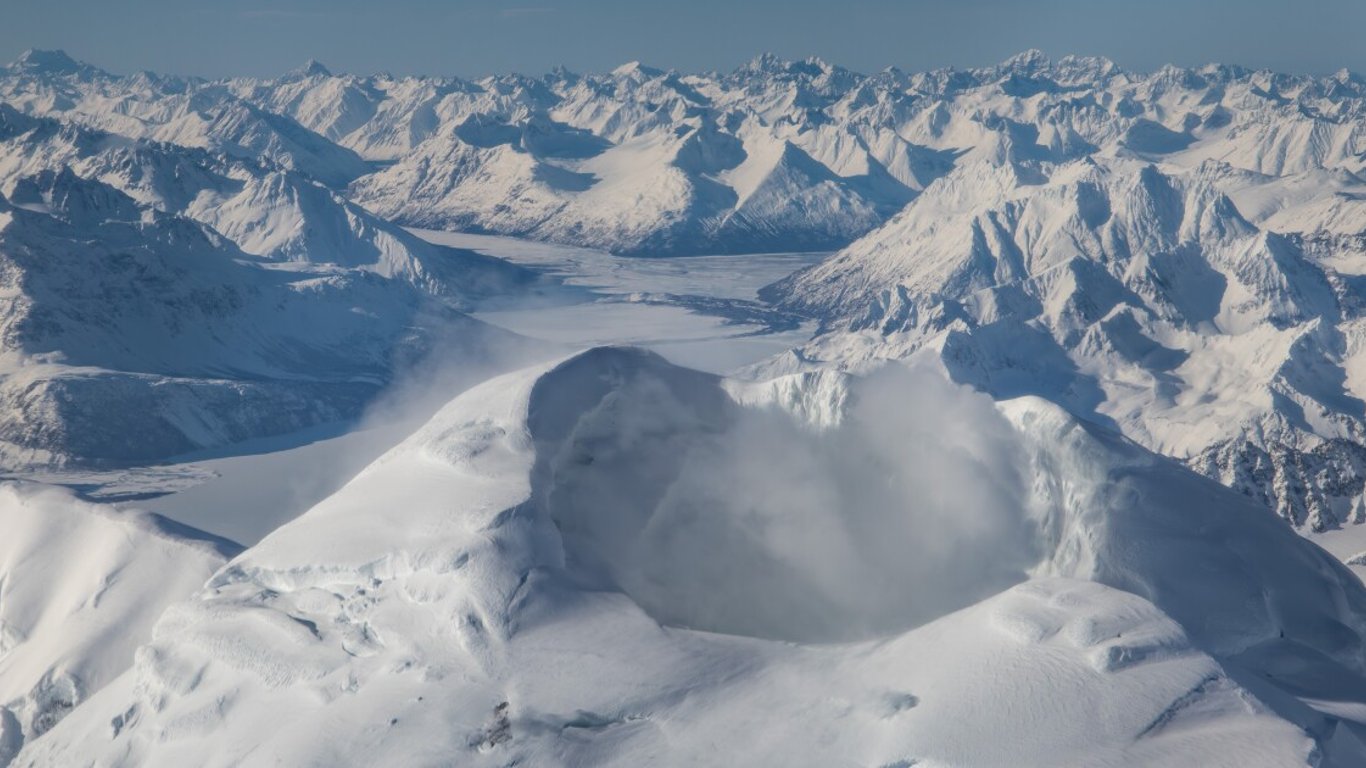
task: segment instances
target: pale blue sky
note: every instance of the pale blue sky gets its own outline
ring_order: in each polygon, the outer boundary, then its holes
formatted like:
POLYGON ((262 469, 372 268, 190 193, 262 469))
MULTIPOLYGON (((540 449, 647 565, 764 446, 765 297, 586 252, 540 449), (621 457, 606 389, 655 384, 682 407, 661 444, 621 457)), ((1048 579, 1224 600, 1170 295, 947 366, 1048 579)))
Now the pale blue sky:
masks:
POLYGON ((1126 67, 1147 70, 1168 62, 1187 65, 1218 61, 1301 72, 1327 73, 1343 67, 1366 71, 1366 0, 913 0, 678 0, 668 3, 615 0, 101 0, 0 0, 0 60, 9 61, 29 47, 56 48, 115 72, 153 71, 211 76, 230 74, 271 75, 316 57, 335 71, 475 75, 513 70, 535 75, 561 63, 576 71, 602 71, 634 58, 664 68, 729 70, 763 50, 794 58, 816 55, 864 72, 895 65, 907 69, 988 64, 1034 46, 1055 57, 1069 52, 1107 55, 1126 67))

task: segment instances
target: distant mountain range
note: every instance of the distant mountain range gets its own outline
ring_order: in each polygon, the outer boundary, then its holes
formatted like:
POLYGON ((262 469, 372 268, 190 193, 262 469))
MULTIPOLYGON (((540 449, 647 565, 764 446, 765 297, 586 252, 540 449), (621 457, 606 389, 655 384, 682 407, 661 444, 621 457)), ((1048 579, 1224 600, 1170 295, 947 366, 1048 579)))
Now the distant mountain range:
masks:
MULTIPOLYGON (((0 193, 34 186, 29 176, 72 174, 116 188, 142 207, 204 224, 244 254, 275 262, 359 270, 434 296, 457 310, 530 279, 510 266, 424 244, 394 224, 493 232, 642 255, 845 248, 831 260, 769 289, 768 298, 821 320, 824 332, 799 358, 843 365, 934 349, 955 376, 1000 396, 1039 393, 1270 504, 1292 523, 1323 527, 1365 516, 1366 362, 1361 362, 1360 281, 1366 266, 1366 81, 1348 72, 1313 78, 1218 65, 1133 74, 1104 59, 1022 54, 991 68, 863 75, 814 59, 792 62, 764 55, 730 74, 665 72, 634 63, 602 75, 499 76, 477 79, 334 75, 316 61, 277 79, 202 80, 146 74, 116 76, 57 52, 29 51, 0 74, 0 193)), ((8 428, 6 440, 46 456, 53 431, 8 428)), ((773 372, 801 368, 797 357, 768 365, 773 372)), ((35 351, 10 334, 15 352, 35 351)))
MULTIPOLYGON (((1000 396, 1041 394, 1269 503, 1292 523, 1323 527, 1364 516, 1365 418, 1359 283, 1366 266, 1366 82, 1347 72, 1317 79, 1220 65, 1132 74, 1099 57, 1050 60, 1031 51, 991 68, 863 75, 814 59, 794 63, 765 55, 730 74, 665 72, 633 63, 603 75, 500 76, 477 79, 334 75, 315 61, 280 78, 210 81, 145 74, 116 76, 57 52, 30 51, 0 74, 0 191, 11 195, 37 173, 72 174, 115 187, 145 208, 203 223, 246 254, 277 262, 356 269, 435 295, 456 310, 530 279, 504 264, 427 245, 395 227, 395 223, 507 234, 643 255, 847 248, 827 262, 770 289, 768 298, 821 319, 825 332, 802 359, 847 364, 935 348, 955 376, 1000 396)), ((14 445, 60 456, 52 430, 6 429, 14 445)), ((10 334, 15 352, 36 351, 10 334)), ((11 402, 34 403, 32 387, 11 402)))
POLYGON ((356 417, 405 371, 430 359, 480 372, 482 357, 525 340, 469 316, 493 300, 517 302, 544 279, 524 267, 416 238, 405 225, 508 235, 644 257, 799 250, 835 253, 761 290, 764 307, 820 326, 809 342, 725 378, 680 367, 644 350, 598 347, 506 374, 468 390, 322 502, 245 550, 164 519, 29 482, 0 482, 0 768, 77 765, 845 765, 1360 765, 1366 762, 1366 590, 1353 572, 1301 535, 1366 522, 1366 82, 1349 72, 1314 78, 1216 65, 1131 73, 1104 59, 1022 54, 992 68, 859 74, 819 61, 760 57, 730 74, 664 72, 633 63, 606 74, 446 78, 334 75, 316 61, 275 80, 114 75, 55 51, 30 51, 0 72, 0 470, 129 467, 356 417))

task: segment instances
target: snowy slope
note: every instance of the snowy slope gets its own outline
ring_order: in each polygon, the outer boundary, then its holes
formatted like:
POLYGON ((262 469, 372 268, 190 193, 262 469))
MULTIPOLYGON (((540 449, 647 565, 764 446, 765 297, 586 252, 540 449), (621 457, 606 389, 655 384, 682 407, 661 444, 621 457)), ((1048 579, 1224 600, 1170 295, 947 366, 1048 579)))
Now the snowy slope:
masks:
POLYGON ((1211 161, 1245 174, 1238 185, 1300 184, 1329 171, 1345 193, 1334 198, 1325 188, 1272 222, 1278 227, 1348 229, 1363 218, 1354 175, 1366 167, 1366 83, 1347 72, 1316 78, 1218 65, 1130 73, 1103 59, 1068 57, 1054 63, 1034 51, 980 70, 861 74, 818 60, 786 61, 765 55, 729 74, 665 72, 633 62, 606 74, 580 75, 561 70, 536 78, 508 74, 477 79, 336 75, 314 62, 279 79, 190 80, 146 75, 115 77, 56 52, 29 52, 0 76, 0 98, 28 113, 58 115, 127 135, 214 149, 234 157, 261 156, 331 186, 350 183, 355 201, 399 223, 510 234, 635 254, 837 248, 877 226, 965 158, 1002 157, 1014 149, 1057 160, 1116 153, 1170 162, 1189 169, 1211 161), (381 167, 366 168, 351 150, 381 167))
POLYGON ((135 140, 50 119, 25 116, 0 102, 0 192, 10 192, 21 177, 47 172, 70 172, 110 184, 148 206, 189 217, 215 229, 247 253, 274 260, 333 264, 366 269, 385 276, 401 278, 458 306, 469 307, 481 298, 508 293, 530 280, 530 274, 501 262, 459 249, 433 247, 340 197, 337 193, 298 174, 270 163, 236 160, 223 154, 143 140, 135 140))
MULTIPOLYGON (((517 343, 459 312, 522 285, 527 273, 487 258, 421 241, 397 225, 460 228, 645 255, 842 247, 827 260, 766 288, 767 308, 742 291, 683 299, 821 324, 818 338, 731 379, 685 369, 638 349, 599 349, 495 379, 463 394, 334 494, 234 558, 142 513, 116 512, 25 486, 0 486, 0 576, 0 766, 285 765, 1115 765, 1366 765, 1366 589, 1352 571, 1298 534, 1366 521, 1366 83, 1354 75, 1292 76, 1220 65, 1130 73, 1103 59, 1023 54, 991 68, 863 75, 820 61, 760 57, 730 74, 662 72, 634 62, 607 74, 441 78, 335 75, 314 62, 281 78, 214 81, 106 73, 55 52, 28 52, 0 78, 0 465, 131 464, 353 417, 418 359, 480 372, 479 354, 517 343)), ((627 271, 605 254, 554 267, 570 283, 593 285, 595 269, 645 302, 664 285, 714 282, 683 264, 627 271)), ((647 323, 606 337, 667 338, 647 323)), ((607 311, 598 322, 627 326, 644 315, 607 311)), ((573 308, 540 317, 540 327, 575 321, 573 308)), ((289 519, 284 510, 253 510, 256 521, 289 519)))
POLYGON ((516 123, 494 123, 485 116, 475 116, 432 136, 393 166, 357 181, 351 190, 358 201, 383 215, 418 226, 473 229, 642 254, 821 249, 839 245, 877 225, 914 194, 883 171, 878 184, 836 174, 788 140, 756 128, 746 141, 717 130, 707 117, 689 118, 610 144, 569 125, 533 119, 516 123), (531 137, 546 138, 548 147, 538 146, 531 137))
MULTIPOLYGON (((336 76, 316 67, 276 81, 232 81, 233 92, 268 109, 278 110, 362 153, 394 164, 356 182, 355 195, 385 215, 426 226, 458 226, 645 254, 736 249, 830 247, 874 227, 964 157, 998 156, 1014 146, 1056 159, 1114 153, 1162 159, 1190 168, 1210 160, 1261 178, 1256 185, 1335 172, 1347 187, 1366 164, 1366 136, 1361 128, 1366 84, 1348 72, 1317 79, 1217 65, 1134 74, 1102 59, 1067 57, 1056 63, 1030 51, 993 68, 907 74, 893 69, 867 77, 815 59, 791 63, 766 55, 728 75, 668 73, 633 63, 601 76, 554 72, 536 81, 513 75, 472 82, 336 76)), ((1349 226, 1362 220, 1359 199, 1350 192, 1333 203, 1273 222, 1294 229, 1349 226)), ((1329 201, 1333 195, 1321 189, 1315 199, 1329 201)))
POLYGON ((1359 377, 1364 233, 1359 178, 1343 168, 1275 178, 1206 160, 1187 169, 1177 159, 1142 157, 1122 148, 1077 156, 1013 140, 960 158, 959 164, 886 225, 817 266, 766 289, 766 298, 821 319, 826 333, 800 353, 767 367, 777 372, 824 364, 859 366, 863 361, 923 353, 941 356, 956 378, 1003 398, 1025 393, 1043 396, 1086 418, 1116 426, 1128 435, 1272 506, 1288 521, 1318 530, 1365 519, 1361 449, 1366 413, 1359 377))
POLYGON ((215 150, 235 158, 250 160, 264 158, 332 186, 342 185, 366 171, 365 164, 354 153, 315 134, 284 115, 266 111, 231 95, 226 89, 197 80, 140 73, 129 76, 114 75, 71 58, 62 51, 28 51, 5 69, 0 81, 0 99, 28 114, 57 116, 131 138, 145 138, 189 147, 215 150))
POLYGON ((194 598, 165 612, 132 673, 25 748, 14 765, 270 765, 282 763, 533 765, 857 764, 862 765, 1351 765, 1365 754, 1353 730, 1366 693, 1360 637, 1366 626, 1366 589, 1336 562, 1244 498, 1034 398, 996 405, 925 372, 855 381, 829 373, 757 383, 730 382, 671 366, 647 352, 607 349, 494 380, 465 394, 333 496, 234 560, 194 598), (946 446, 911 454, 904 473, 885 474, 885 439, 949 437, 946 446), (888 407, 907 375, 923 395, 902 413, 888 407), (957 569, 951 579, 916 574, 921 555, 957 569), (926 540, 889 534, 906 525, 926 540), (792 642, 824 635, 840 644, 792 642), (978 483, 943 483, 959 473, 978 483))
POLYGON ((933 95, 932 105, 906 116, 902 134, 928 147, 961 146, 954 169, 927 188, 902 214, 818 267, 773 286, 766 296, 822 319, 828 334, 810 347, 767 368, 770 372, 923 353, 941 356, 957 378, 1001 397, 1035 393, 1103 423, 1273 507, 1288 521, 1318 530, 1366 520, 1361 439, 1366 420, 1357 358, 1366 224, 1364 81, 1348 72, 1317 79, 1215 65, 1194 69, 1168 67, 1148 75, 1126 72, 1103 60, 1068 57, 1054 64, 1035 51, 984 70, 903 75, 912 88, 933 95))
POLYGON ((25 741, 39 737, 132 666, 134 649, 151 639, 151 627, 168 605, 191 596, 237 549, 230 545, 200 537, 154 516, 81 502, 61 490, 8 483, 0 486, 0 525, 6 533, 0 541, 0 765, 7 765, 25 741))
POLYGON ((398 371, 438 345, 451 354, 474 354, 487 339, 485 327, 401 282, 366 271, 324 265, 308 268, 276 265, 244 254, 219 235, 188 219, 145 208, 111 187, 64 171, 20 179, 8 201, 0 197, 0 265, 5 279, 0 318, 0 358, 5 366, 0 392, 5 407, 0 429, 6 465, 84 460, 146 460, 352 417, 398 371))
MULTIPOLYGON (((367 156, 394 164, 356 182, 352 191, 360 202, 388 217, 419 226, 460 227, 644 254, 820 249, 839 245, 876 226, 948 166, 947 158, 904 141, 891 132, 869 131, 841 120, 830 122, 798 94, 779 107, 780 95, 764 95, 761 114, 749 102, 705 92, 708 80, 631 64, 604 75, 581 76, 561 71, 536 81, 512 75, 473 82, 334 76, 313 68, 276 81, 233 81, 232 87, 241 97, 289 115, 367 156)), ((790 64, 763 59, 776 91, 807 93, 811 66, 840 82, 858 80, 851 72, 822 64, 790 64)), ((839 89, 823 85, 816 99, 832 106, 840 98, 839 89)))

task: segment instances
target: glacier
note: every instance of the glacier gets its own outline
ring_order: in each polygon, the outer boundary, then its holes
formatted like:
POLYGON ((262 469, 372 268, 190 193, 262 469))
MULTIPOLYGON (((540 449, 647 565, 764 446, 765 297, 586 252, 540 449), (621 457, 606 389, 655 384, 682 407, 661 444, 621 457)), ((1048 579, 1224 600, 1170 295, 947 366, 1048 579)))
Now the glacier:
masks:
POLYGON ((1215 64, 1135 73, 1102 58, 1023 53, 992 67, 860 74, 822 60, 760 56, 731 72, 678 73, 631 62, 609 72, 452 78, 334 73, 315 60, 277 78, 116 75, 57 51, 31 50, 0 70, 0 766, 839 764, 843 766, 1354 766, 1366 763, 1366 300, 1366 81, 1350 71, 1315 77, 1215 64))

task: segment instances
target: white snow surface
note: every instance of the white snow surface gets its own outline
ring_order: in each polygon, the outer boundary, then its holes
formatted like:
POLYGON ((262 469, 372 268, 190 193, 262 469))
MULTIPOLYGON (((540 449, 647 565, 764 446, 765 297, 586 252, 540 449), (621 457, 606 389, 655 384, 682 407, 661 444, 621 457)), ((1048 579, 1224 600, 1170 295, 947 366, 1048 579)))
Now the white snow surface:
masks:
POLYGON ((1032 397, 996 405, 927 371, 892 372, 862 380, 831 373, 758 383, 727 380, 679 368, 641 350, 603 349, 499 378, 468 391, 333 496, 232 561, 197 596, 166 611, 129 675, 25 748, 14 765, 471 764, 602 765, 756 763, 888 765, 1351 765, 1363 755, 1352 715, 1366 701, 1361 636, 1366 627, 1366 589, 1339 563, 1241 496, 1032 397), (877 440, 899 430, 940 435, 921 473, 883 475, 877 440), (922 402, 896 417, 882 399, 905 391, 881 377, 912 377, 922 402), (696 482, 726 488, 727 475, 744 475, 752 496, 699 494, 696 482), (806 466, 802 459, 847 439, 847 461, 806 466), (909 552, 956 570, 952 580, 926 577, 909 552), (974 472, 980 481, 956 498, 939 479, 974 472), (870 537, 888 525, 921 532, 870 548, 870 537), (771 450, 720 460, 760 445, 771 450), (946 421, 972 428, 941 432, 946 421))
POLYGON ((238 548, 191 533, 163 519, 143 513, 82 502, 63 490, 36 485, 5 483, 0 485, 0 618, 0 764, 8 764, 25 742, 40 736, 129 668, 136 648, 151 639, 151 627, 169 605, 191 596, 238 548))
POLYGON ((1233 188, 1227 168, 1206 162, 1192 169, 1128 156, 1032 159, 1015 148, 1009 158, 965 162, 930 188, 889 223, 816 266, 765 289, 764 295, 790 310, 822 318, 823 334, 799 351, 763 366, 768 373, 831 365, 851 369, 886 357, 937 356, 957 378, 1002 398, 1029 393, 1050 399, 1084 418, 1110 425, 1150 448, 1173 457, 1273 507, 1289 522, 1319 530, 1365 521, 1359 446, 1366 432, 1366 393, 1361 376, 1361 238, 1334 233, 1328 224, 1291 216, 1308 231, 1275 232, 1276 216, 1253 198, 1285 192, 1282 182, 1254 190, 1233 188))
POLYGON ((491 339, 515 348, 516 338, 466 317, 445 301, 404 281, 337 265, 283 265, 244 253, 212 229, 179 215, 146 208, 118 190, 65 170, 24 177, 12 192, 13 204, 0 195, 0 265, 5 275, 0 322, 0 450, 6 469, 81 461, 141 462, 355 417, 395 374, 437 348, 472 365, 491 339))
POLYGON ((377 211, 417 225, 481 229, 632 253, 691 252, 829 247, 873 229, 931 184, 969 160, 1023 153, 1056 158, 1116 154, 1158 159, 1192 168, 1207 160, 1240 174, 1239 187, 1276 187, 1264 213, 1274 225, 1358 233, 1363 221, 1359 176, 1364 166, 1363 81, 1348 73, 1316 78, 1216 65, 1130 73, 1103 59, 1068 57, 1055 63, 1032 51, 991 68, 861 75, 816 59, 789 62, 765 55, 730 74, 666 72, 635 64, 601 75, 500 76, 475 81, 335 75, 314 69, 276 80, 232 80, 226 87, 244 100, 280 112, 370 158, 393 164, 354 182, 354 194, 377 211))
POLYGON ((245 160, 223 153, 122 136, 55 119, 27 117, 0 101, 0 192, 10 196, 53 174, 68 174, 105 183, 127 194, 144 207, 184 216, 211 227, 247 253, 275 261, 326 264, 362 269, 405 281, 465 309, 488 296, 505 294, 531 279, 531 274, 462 249, 436 247, 365 211, 309 176, 261 157, 245 160))
POLYGON ((1130 73, 1103 59, 1022 54, 992 68, 864 75, 821 61, 762 56, 731 74, 662 72, 634 62, 606 74, 447 78, 335 75, 315 62, 278 79, 114 76, 54 51, 29 51, 0 75, 0 469, 72 488, 0 482, 0 766, 420 765, 1311 766, 1366 765, 1366 335, 1366 82, 1348 72, 1313 78, 1219 65, 1130 73), (139 510, 92 501, 166 494, 139 510), (514 361, 554 359, 468 387, 514 361))
MULTIPOLYGON (((990 68, 862 75, 819 60, 787 61, 764 55, 729 74, 665 72, 634 63, 605 74, 494 75, 479 80, 334 74, 315 62, 279 78, 208 81, 151 75, 116 76, 52 51, 32 51, 0 74, 0 120, 12 146, 0 150, 0 191, 15 175, 63 166, 110 183, 147 205, 189 216, 218 230, 245 252, 275 259, 362 267, 437 290, 467 309, 526 275, 437 252, 387 222, 493 232, 642 255, 835 248, 867 234, 825 265, 766 294, 838 332, 798 358, 845 366, 942 345, 957 376, 1001 397, 1027 392, 1044 396, 1271 505, 1292 524, 1322 530, 1366 519, 1366 455, 1357 450, 1366 421, 1356 313, 1366 261, 1366 138, 1362 134, 1366 82, 1349 72, 1314 78, 1222 65, 1131 73, 1100 57, 1066 57, 1055 62, 1032 50, 990 68)), ((632 321, 618 305, 601 320, 608 328, 632 321)), ((539 332, 535 319, 507 317, 508 323, 539 332)))

